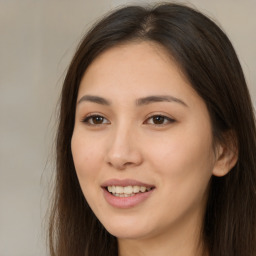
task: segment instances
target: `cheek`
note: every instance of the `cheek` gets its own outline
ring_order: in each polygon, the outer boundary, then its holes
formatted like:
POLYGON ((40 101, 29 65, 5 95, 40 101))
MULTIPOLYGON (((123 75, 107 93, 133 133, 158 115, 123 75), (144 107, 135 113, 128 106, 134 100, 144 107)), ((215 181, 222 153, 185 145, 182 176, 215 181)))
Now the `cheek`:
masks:
MULTIPOLYGON (((211 138, 210 134, 201 135, 196 133, 180 132, 174 132, 169 136, 165 136, 165 140, 154 140, 150 142, 155 146, 153 147, 147 147, 147 151, 144 152, 148 155, 147 159, 152 159, 152 162, 160 166, 163 166, 162 170, 167 169, 172 170, 182 174, 186 170, 198 166, 198 169, 206 168, 209 164, 211 165, 213 161, 213 154, 211 138)), ((162 168, 157 168, 160 170, 162 168)))
POLYGON ((82 132, 75 130, 73 136, 72 135, 71 147, 73 159, 77 175, 80 185, 82 191, 87 202, 93 210, 100 208, 100 202, 96 199, 100 197, 99 182, 98 178, 101 168, 102 158, 103 154, 100 150, 101 146, 97 143, 95 143, 95 139, 87 136, 85 137, 82 132))
POLYGON ((209 129, 195 130, 191 129, 175 132, 177 131, 173 131, 173 134, 168 137, 168 140, 162 140, 161 143, 154 142, 154 147, 149 147, 148 156, 147 158, 151 160, 150 164, 158 175, 160 179, 159 182, 166 193, 173 193, 175 190, 175 195, 176 201, 185 200, 191 195, 191 197, 203 196, 206 190, 209 181, 211 177, 214 164, 214 160, 212 146, 211 133, 202 131, 209 131, 209 129))
MULTIPOLYGON (((185 216, 195 215, 200 216, 204 210, 206 201, 209 181, 211 177, 211 172, 212 164, 209 144, 196 141, 193 139, 186 141, 187 137, 176 141, 174 137, 173 140, 157 147, 151 148, 151 155, 156 157, 152 158, 150 165, 154 167, 155 175, 156 173, 159 186, 159 211, 161 212, 162 218, 171 223, 175 220, 184 220, 185 216)), ((153 212, 151 217, 157 220, 159 212, 153 212)))
POLYGON ((73 159, 78 178, 81 186, 83 190, 89 187, 95 187, 96 179, 97 174, 98 176, 98 171, 101 169, 100 166, 102 155, 99 149, 99 145, 97 143, 93 143, 89 138, 85 138, 81 133, 74 131, 71 142, 71 147, 73 159))

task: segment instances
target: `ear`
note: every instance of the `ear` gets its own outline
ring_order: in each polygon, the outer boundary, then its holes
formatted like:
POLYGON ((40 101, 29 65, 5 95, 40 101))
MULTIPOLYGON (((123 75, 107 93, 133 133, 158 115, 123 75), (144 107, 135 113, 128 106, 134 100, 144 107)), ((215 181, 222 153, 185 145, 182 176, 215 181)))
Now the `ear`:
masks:
POLYGON ((238 146, 236 136, 233 132, 229 132, 225 134, 224 143, 219 143, 216 148, 216 155, 215 164, 212 173, 215 176, 221 177, 226 175, 233 168, 237 162, 238 158, 238 146))

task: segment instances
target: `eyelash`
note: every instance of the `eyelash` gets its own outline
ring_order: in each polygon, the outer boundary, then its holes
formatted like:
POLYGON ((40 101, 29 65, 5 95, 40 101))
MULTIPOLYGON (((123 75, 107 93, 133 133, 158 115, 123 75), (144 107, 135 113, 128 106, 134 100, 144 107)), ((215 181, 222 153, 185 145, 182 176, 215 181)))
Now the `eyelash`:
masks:
MULTIPOLYGON (((158 114, 159 115, 155 114, 157 115, 153 115, 146 119, 147 122, 149 120, 157 117, 158 118, 164 119, 164 123, 160 124, 151 123, 151 125, 158 126, 162 126, 172 123, 176 122, 175 121, 175 120, 171 118, 164 115, 158 114)), ((143 124, 145 123, 144 121, 143 124)))
MULTIPOLYGON (((82 122, 88 124, 86 125, 94 126, 105 125, 106 123, 95 124, 90 122, 90 119, 92 122, 93 118, 101 118, 105 120, 107 120, 106 118, 100 115, 93 114, 93 115, 86 116, 82 121, 82 122)), ((108 120, 107 124, 110 123, 108 120)))
MULTIPOLYGON (((100 115, 94 114, 92 115, 87 116, 81 121, 84 123, 91 126, 97 126, 109 124, 111 123, 104 117, 100 115), (91 122, 93 119, 94 118, 100 118, 104 120, 106 121, 106 120, 108 121, 104 123, 104 121, 103 122, 103 123, 96 124, 91 122)), ((157 117, 158 118, 164 119, 164 123, 158 124, 152 123, 149 125, 160 126, 164 126, 171 123, 175 123, 173 122, 177 121, 169 117, 160 114, 156 114, 147 118, 143 123, 144 125, 149 120, 157 117)))

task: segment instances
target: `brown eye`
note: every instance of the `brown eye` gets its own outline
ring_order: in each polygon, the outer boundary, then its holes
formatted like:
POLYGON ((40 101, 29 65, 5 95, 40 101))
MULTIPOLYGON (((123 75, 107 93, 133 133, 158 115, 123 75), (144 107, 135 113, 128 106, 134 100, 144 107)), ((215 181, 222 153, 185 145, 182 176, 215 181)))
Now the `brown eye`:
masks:
POLYGON ((156 124, 163 124, 165 120, 166 119, 162 116, 154 116, 152 119, 153 123, 156 124))
POLYGON ((91 118, 93 124, 102 124, 104 120, 104 118, 100 116, 95 116, 91 118))
POLYGON ((147 123, 155 125, 163 125, 175 122, 175 120, 165 116, 161 115, 155 115, 151 117, 146 120, 146 124, 147 123))
POLYGON ((88 124, 91 125, 96 125, 107 124, 110 122, 107 119, 102 116, 98 115, 91 115, 93 116, 89 116, 84 119, 83 122, 88 124))

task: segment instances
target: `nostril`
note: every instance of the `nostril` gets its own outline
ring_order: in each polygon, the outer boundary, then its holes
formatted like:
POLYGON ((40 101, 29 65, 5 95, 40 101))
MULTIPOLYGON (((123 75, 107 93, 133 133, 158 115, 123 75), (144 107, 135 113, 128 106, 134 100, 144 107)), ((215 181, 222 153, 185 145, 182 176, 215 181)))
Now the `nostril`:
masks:
POLYGON ((127 162, 120 160, 122 161, 118 160, 118 161, 116 160, 114 161, 108 161, 108 165, 115 168, 120 170, 124 170, 126 167, 131 166, 134 164, 131 162, 127 162))

